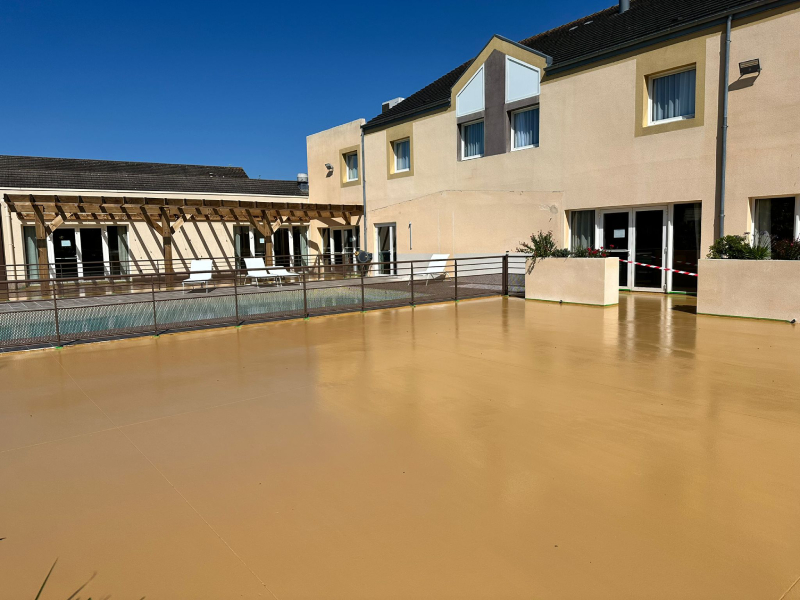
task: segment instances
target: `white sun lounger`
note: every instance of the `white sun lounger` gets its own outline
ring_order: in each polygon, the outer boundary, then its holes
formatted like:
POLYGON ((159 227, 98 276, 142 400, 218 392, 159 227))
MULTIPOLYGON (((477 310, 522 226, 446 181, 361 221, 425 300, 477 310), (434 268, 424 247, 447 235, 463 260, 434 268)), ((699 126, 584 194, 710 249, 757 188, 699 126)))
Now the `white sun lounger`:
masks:
POLYGON ((184 291, 186 285, 201 285, 206 289, 207 283, 211 280, 212 272, 212 259, 199 259, 197 260, 192 260, 190 264, 190 276, 181 283, 184 291))
POLYGON ((267 270, 265 265, 264 258, 244 258, 246 270, 245 281, 249 279, 256 282, 256 286, 258 287, 258 283, 260 279, 275 279, 276 275, 271 275, 267 270))
POLYGON ((277 268, 271 267, 267 269, 270 276, 276 278, 278 285, 281 285, 283 279, 288 278, 301 278, 302 274, 291 272, 283 268, 277 268))
POLYGON ((450 255, 448 254, 433 254, 426 270, 419 273, 414 273, 414 280, 425 280, 427 286, 428 282, 441 279, 445 279, 448 275, 446 269, 447 261, 450 255))

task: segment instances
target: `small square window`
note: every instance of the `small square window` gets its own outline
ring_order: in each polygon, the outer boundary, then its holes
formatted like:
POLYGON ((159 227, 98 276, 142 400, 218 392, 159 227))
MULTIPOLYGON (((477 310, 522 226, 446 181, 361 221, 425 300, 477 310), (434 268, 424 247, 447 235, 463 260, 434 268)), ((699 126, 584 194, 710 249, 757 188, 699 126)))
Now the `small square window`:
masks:
POLYGON ((512 140, 511 146, 512 150, 517 150, 539 146, 539 108, 519 110, 511 114, 512 140))
POLYGON ((357 181, 359 177, 358 168, 358 152, 350 152, 352 153, 345 154, 344 158, 346 166, 346 181, 349 182, 353 181, 357 181))
POLYGON ((479 158, 484 155, 484 120, 463 124, 461 129, 462 135, 462 160, 479 158))
POLYGON ((696 69, 691 69, 651 78, 649 87, 650 105, 650 123, 655 124, 694 118, 695 114, 696 94, 696 69))
POLYGON ((395 163, 394 168, 394 173, 400 173, 410 171, 410 139, 405 139, 403 140, 398 140, 392 143, 394 154, 395 163))

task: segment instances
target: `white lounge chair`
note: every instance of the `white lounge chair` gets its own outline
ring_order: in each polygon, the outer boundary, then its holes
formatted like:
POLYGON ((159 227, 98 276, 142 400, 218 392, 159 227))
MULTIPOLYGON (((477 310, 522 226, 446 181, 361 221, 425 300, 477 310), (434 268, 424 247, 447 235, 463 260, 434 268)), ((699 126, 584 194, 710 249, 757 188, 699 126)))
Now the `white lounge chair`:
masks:
POLYGON ((445 279, 448 275, 446 269, 447 261, 450 255, 448 254, 433 254, 426 270, 419 273, 414 273, 414 280, 425 280, 427 286, 428 282, 441 279, 445 279))
POLYGON ((192 260, 190 264, 190 276, 181 283, 184 290, 186 285, 202 285, 205 289, 207 284, 211 279, 212 273, 211 273, 213 264, 211 259, 200 259, 196 260, 192 260))
POLYGON ((283 279, 288 278, 301 278, 302 274, 291 272, 284 268, 278 267, 271 267, 267 269, 270 276, 276 278, 278 285, 281 285, 283 279))
POLYGON ((248 279, 255 281, 258 288, 259 279, 274 279, 277 277, 269 273, 266 268, 265 263, 263 258, 244 258, 246 270, 245 281, 248 279))

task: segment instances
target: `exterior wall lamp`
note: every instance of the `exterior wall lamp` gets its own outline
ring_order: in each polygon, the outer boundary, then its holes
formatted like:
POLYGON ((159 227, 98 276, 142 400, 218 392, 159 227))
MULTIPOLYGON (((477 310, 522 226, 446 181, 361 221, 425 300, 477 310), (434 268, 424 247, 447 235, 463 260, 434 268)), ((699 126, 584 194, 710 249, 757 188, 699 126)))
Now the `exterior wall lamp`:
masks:
POLYGON ((752 59, 739 63, 740 77, 751 74, 760 74, 761 70, 760 63, 760 59, 752 59))

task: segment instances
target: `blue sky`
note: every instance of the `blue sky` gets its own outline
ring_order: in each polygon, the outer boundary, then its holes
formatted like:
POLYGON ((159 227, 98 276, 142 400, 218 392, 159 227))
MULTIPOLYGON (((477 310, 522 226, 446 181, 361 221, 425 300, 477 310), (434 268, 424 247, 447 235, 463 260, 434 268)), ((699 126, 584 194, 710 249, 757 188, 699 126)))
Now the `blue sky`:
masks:
POLYGON ((251 177, 289 179, 306 169, 305 136, 362 117, 369 119, 380 111, 381 101, 408 95, 475 55, 494 33, 518 40, 610 6, 613 0, 446 1, 364 2, 288 2, 80 1, 0 0, 1 57, 0 73, 0 154, 9 154, 243 166, 251 177))

